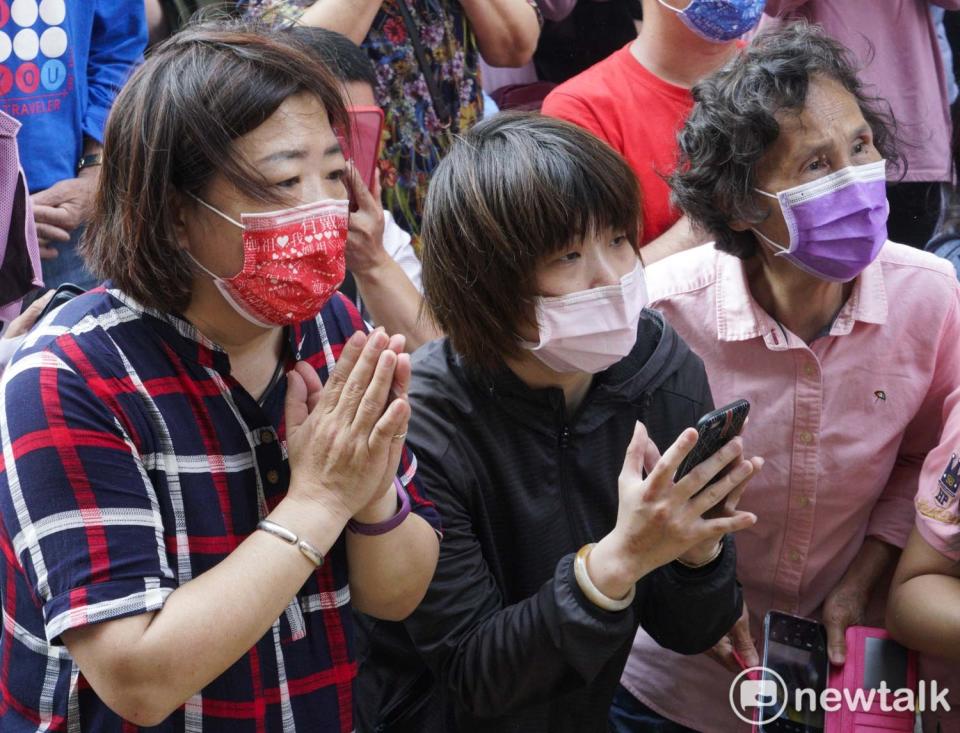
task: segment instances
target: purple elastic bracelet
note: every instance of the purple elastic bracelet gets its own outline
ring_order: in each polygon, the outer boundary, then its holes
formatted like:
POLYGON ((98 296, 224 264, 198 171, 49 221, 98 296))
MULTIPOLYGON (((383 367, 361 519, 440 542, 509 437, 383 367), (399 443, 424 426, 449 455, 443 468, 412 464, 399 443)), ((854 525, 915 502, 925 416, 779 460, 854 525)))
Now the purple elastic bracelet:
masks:
POLYGON ((396 514, 388 520, 376 523, 363 523, 352 519, 347 522, 347 529, 357 534, 372 536, 384 534, 392 530, 402 523, 409 513, 411 508, 409 496, 398 478, 394 478, 394 485, 396 489, 399 507, 396 514))

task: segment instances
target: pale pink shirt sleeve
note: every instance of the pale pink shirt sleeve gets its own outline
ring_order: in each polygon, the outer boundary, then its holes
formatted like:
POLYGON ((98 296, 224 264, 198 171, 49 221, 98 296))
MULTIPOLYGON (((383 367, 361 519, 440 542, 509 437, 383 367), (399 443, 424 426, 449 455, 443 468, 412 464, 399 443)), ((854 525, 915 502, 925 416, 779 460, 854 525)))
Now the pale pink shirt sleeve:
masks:
POLYGON ((944 427, 939 445, 928 455, 921 472, 919 490, 916 497, 916 526, 923 539, 935 550, 951 560, 960 561, 960 511, 957 494, 960 483, 960 386, 950 394, 945 403, 943 411, 944 427))

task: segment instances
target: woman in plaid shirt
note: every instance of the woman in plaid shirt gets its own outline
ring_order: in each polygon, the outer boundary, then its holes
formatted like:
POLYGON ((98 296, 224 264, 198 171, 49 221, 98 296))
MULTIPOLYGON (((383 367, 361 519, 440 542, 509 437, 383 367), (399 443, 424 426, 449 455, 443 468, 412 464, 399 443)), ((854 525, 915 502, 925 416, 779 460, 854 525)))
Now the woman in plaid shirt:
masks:
POLYGON ((402 337, 365 330, 354 308, 334 292, 343 272, 349 189, 363 183, 344 160, 332 126, 346 119, 336 83, 325 68, 282 38, 234 26, 208 25, 187 29, 157 49, 118 96, 107 128, 101 190, 85 244, 88 261, 108 282, 53 312, 32 331, 5 372, 0 391, 0 593, 4 621, 0 634, 0 729, 6 732, 42 730, 127 731, 142 725, 165 731, 351 731, 355 660, 350 606, 381 618, 401 620, 417 605, 434 570, 438 554, 439 516, 416 486, 414 457, 405 450, 410 368, 402 337))

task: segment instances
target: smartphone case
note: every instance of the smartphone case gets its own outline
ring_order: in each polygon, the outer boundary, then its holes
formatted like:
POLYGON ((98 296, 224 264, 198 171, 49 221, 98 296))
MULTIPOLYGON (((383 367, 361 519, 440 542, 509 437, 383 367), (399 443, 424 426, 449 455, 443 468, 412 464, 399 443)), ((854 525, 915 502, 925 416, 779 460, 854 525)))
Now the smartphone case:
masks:
POLYGON ((750 403, 746 400, 741 399, 720 408, 702 417, 697 424, 698 438, 697 443, 678 468, 674 480, 678 481, 691 470, 713 454, 741 432, 750 409, 750 403))
POLYGON ((354 163, 368 188, 372 191, 379 153, 384 121, 383 111, 377 106, 360 106, 348 108, 348 113, 351 127, 349 139, 340 139, 345 157, 354 163))
MULTIPOLYGON (((845 703, 836 712, 826 712, 824 733, 913 733, 915 721, 915 713, 908 711, 901 712, 880 710, 880 700, 876 697, 871 708, 851 710, 845 703)), ((841 667, 831 667, 828 683, 830 688, 840 690, 849 690, 851 695, 858 689, 863 689, 863 682, 868 671, 866 664, 867 639, 874 638, 889 640, 890 636, 884 629, 852 625, 846 632, 847 655, 845 664, 841 667)), ((917 691, 917 659, 915 651, 907 651, 907 688, 917 691)))

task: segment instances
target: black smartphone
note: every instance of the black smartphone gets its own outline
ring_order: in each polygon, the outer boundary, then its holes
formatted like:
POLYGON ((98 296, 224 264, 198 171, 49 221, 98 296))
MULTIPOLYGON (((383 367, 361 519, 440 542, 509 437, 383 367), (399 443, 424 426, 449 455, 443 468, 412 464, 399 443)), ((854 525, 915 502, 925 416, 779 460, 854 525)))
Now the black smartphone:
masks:
POLYGON ((38 321, 42 319, 49 313, 56 308, 77 296, 86 292, 83 288, 71 283, 64 283, 57 288, 53 296, 43 309, 38 317, 38 321))
POLYGON ((759 689, 763 692, 754 704, 759 710, 759 733, 820 733, 824 727, 824 712, 820 706, 821 693, 826 689, 829 671, 825 626, 816 621, 772 610, 765 616, 763 670, 759 689))
MULTIPOLYGON (((750 403, 746 400, 740 399, 703 416, 696 425, 698 436, 697 443, 678 468, 674 478, 675 483, 681 479, 699 464, 711 456, 741 432, 750 410, 750 403)), ((708 485, 722 478, 722 472, 710 481, 708 485)))

